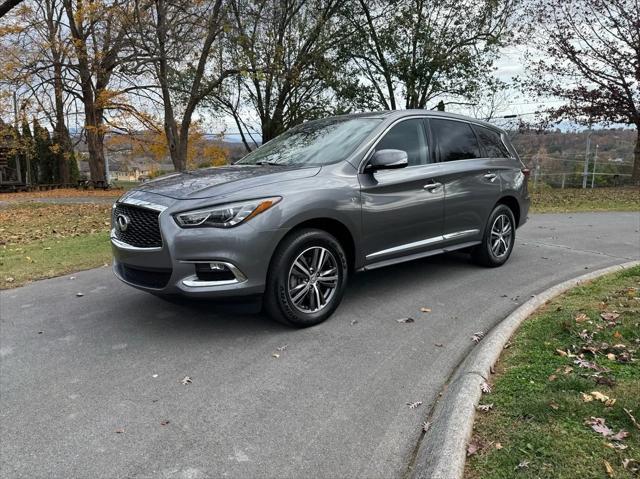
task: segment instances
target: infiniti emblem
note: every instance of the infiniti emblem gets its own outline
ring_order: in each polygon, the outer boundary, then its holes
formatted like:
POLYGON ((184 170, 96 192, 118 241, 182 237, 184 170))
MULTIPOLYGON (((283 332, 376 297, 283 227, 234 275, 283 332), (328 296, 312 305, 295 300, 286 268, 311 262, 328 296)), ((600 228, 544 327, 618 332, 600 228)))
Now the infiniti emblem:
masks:
POLYGON ((126 231, 130 223, 130 218, 123 214, 121 214, 116 217, 117 228, 118 226, 119 231, 124 232, 126 231))

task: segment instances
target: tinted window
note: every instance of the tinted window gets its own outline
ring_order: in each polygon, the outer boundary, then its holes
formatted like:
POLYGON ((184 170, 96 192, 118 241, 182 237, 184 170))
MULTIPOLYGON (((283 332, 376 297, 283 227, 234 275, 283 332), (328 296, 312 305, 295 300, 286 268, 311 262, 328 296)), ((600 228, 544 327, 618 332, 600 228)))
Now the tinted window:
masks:
POLYGON ((437 139, 440 153, 440 161, 452 161, 478 158, 481 156, 477 139, 470 125, 464 122, 448 120, 432 119, 430 122, 433 133, 437 139))
POLYGON ((239 161, 238 164, 309 165, 319 165, 339 162, 347 158, 374 128, 380 124, 381 120, 374 118, 351 118, 350 117, 315 121, 303 124, 288 131, 268 142, 239 161))
POLYGON ((402 150, 407 153, 409 166, 428 164, 427 145, 425 130, 421 119, 412 119, 400 122, 390 129, 389 131, 376 146, 376 151, 387 149, 393 149, 402 150))
POLYGON ((484 151, 485 156, 489 158, 507 158, 511 157, 501 138, 499 133, 493 130, 486 128, 474 125, 474 128, 476 132, 484 151))

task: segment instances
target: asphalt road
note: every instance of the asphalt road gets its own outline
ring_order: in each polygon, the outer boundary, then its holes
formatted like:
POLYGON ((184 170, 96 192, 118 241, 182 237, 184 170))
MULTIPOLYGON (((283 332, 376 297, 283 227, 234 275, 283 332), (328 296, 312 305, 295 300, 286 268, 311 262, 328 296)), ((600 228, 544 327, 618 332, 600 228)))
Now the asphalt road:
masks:
POLYGON ((290 330, 260 315, 237 312, 210 303, 174 305, 119 283, 108 268, 96 269, 0 293, 0 473, 2 477, 49 478, 199 478, 402 477, 415 448, 423 420, 457 364, 473 346, 472 333, 488 329, 532 295, 553 284, 585 272, 640 257, 640 213, 591 213, 535 216, 518 233, 517 246, 508 264, 496 270, 473 266, 462 253, 438 257, 356 275, 338 312, 326 323, 307 330, 290 330), (401 324, 396 319, 411 316, 416 322, 401 324), (419 401, 424 404, 412 410, 406 404, 419 401), (179 382, 187 375, 193 379, 188 386, 179 382), (432 308, 431 314, 420 313, 421 306, 432 308))

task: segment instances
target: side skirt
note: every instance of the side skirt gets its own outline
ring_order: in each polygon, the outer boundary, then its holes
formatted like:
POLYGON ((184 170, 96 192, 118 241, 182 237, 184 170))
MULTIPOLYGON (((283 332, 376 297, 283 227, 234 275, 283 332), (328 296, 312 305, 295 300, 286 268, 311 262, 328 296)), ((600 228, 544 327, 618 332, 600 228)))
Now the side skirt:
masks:
POLYGON ((431 250, 380 261, 369 264, 357 270, 358 271, 367 271, 384 267, 413 260, 459 250, 478 245, 482 241, 472 241, 470 242, 466 242, 431 250))

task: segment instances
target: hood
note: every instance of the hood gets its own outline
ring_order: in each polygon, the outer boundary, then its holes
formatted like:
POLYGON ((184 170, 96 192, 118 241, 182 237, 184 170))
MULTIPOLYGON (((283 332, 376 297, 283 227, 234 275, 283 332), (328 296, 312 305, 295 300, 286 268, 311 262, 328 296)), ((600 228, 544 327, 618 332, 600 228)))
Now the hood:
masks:
POLYGON ((320 171, 320 167, 312 167, 308 168, 262 165, 233 165, 229 166, 200 169, 161 177, 143 184, 135 189, 178 199, 200 199, 226 195, 238 190, 261 186, 272 183, 310 177, 315 175, 320 171))

